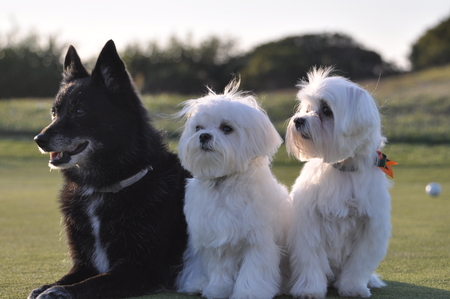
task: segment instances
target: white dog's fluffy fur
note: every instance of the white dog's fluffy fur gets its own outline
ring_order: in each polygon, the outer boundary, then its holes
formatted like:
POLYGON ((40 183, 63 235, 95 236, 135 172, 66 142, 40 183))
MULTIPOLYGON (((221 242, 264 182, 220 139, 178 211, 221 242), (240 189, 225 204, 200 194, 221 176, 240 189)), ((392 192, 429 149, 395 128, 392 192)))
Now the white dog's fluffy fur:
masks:
POLYGON ((373 272, 386 254, 390 232, 390 196, 388 190, 390 184, 384 173, 375 165, 377 157, 376 151, 384 145, 385 139, 381 133, 380 117, 377 105, 368 92, 345 78, 330 75, 331 68, 325 69, 313 69, 308 75, 308 81, 300 81, 297 98, 300 103, 298 111, 289 122, 286 139, 288 152, 302 161, 307 161, 293 187, 291 194, 294 206, 294 218, 292 227, 289 232, 288 241, 292 273, 291 286, 291 293, 294 297, 305 298, 325 298, 328 285, 334 285, 338 290, 340 296, 356 297, 370 297, 370 287, 381 287, 385 285, 373 272))
POLYGON ((183 164, 195 176, 187 182, 184 212, 188 223, 189 243, 185 255, 185 264, 177 283, 179 292, 192 293, 200 293, 207 298, 272 298, 280 291, 283 263, 289 264, 284 251, 292 206, 286 188, 278 183, 271 173, 269 166, 270 160, 283 141, 264 112, 253 97, 236 91, 240 83, 233 80, 222 95, 217 95, 212 92, 200 99, 185 101, 183 110, 177 115, 186 117, 186 124, 179 143, 179 155, 183 164))

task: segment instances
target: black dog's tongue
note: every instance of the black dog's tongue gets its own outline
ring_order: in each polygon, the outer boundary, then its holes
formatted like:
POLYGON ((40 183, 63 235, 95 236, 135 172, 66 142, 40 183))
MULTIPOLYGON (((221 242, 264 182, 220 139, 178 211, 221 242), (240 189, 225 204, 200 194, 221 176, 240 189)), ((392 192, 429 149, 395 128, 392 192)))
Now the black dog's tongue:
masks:
POLYGON ((89 142, 86 141, 81 143, 76 146, 75 146, 68 151, 60 152, 50 152, 50 163, 56 166, 59 165, 70 162, 71 156, 80 153, 85 150, 88 145, 89 142))
POLYGON ((60 159, 60 158, 62 155, 62 153, 60 152, 51 152, 50 155, 50 160, 56 160, 60 159))
POLYGON ((70 160, 70 156, 68 153, 64 152, 51 152, 50 155, 50 163, 56 166, 61 164, 68 163, 70 160))

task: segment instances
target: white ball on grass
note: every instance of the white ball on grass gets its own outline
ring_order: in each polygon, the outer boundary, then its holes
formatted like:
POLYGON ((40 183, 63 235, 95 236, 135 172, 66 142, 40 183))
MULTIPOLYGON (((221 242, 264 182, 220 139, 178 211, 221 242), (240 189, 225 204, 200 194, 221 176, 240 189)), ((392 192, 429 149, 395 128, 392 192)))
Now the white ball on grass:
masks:
POLYGON ((429 183, 426 187, 426 189, 425 189, 427 194, 434 197, 440 195, 442 189, 440 185, 441 184, 439 184, 435 182, 431 182, 433 183, 429 183))

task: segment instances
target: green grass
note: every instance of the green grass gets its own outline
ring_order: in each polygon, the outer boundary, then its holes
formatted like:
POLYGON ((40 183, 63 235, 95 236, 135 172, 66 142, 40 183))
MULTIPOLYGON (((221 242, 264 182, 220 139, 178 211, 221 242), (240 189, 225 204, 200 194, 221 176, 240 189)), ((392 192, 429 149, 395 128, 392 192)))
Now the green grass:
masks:
POLYGON ((59 241, 62 228, 59 224, 59 215, 56 198, 60 182, 60 178, 56 172, 51 173, 45 169, 46 159, 38 154, 37 150, 30 140, 4 140, 0 142, 1 153, 0 160, 0 274, 0 298, 25 298, 30 289, 29 282, 38 281, 46 276, 51 280, 58 279, 66 250, 64 242, 59 241), (53 261, 59 261, 56 266, 53 261))
MULTIPOLYGON (((401 164, 394 166, 394 185, 392 189, 392 218, 393 230, 388 253, 378 270, 388 284, 386 288, 373 291, 373 298, 399 299, 414 298, 450 298, 450 129, 450 84, 450 66, 407 75, 359 83, 372 92, 382 109, 384 129, 390 141, 384 151, 388 157, 401 164), (434 199, 426 195, 424 190, 427 183, 433 181, 440 182, 444 192, 434 199)), ((48 157, 40 154, 31 138, 50 122, 51 99, 24 99, 0 101, 0 298, 14 299, 25 298, 31 289, 56 280, 67 272, 71 263, 67 253, 67 247, 58 209, 57 196, 61 181, 58 171, 49 172, 47 165, 48 157)), ((175 148, 181 124, 169 116, 178 110, 177 104, 192 97, 166 94, 143 96, 143 102, 150 112, 156 126, 166 131, 171 147, 175 148)), ((259 99, 280 133, 284 134, 287 119, 292 115, 295 104, 295 90, 259 94, 259 99)), ((291 186, 298 175, 302 164, 288 157, 282 145, 273 163, 273 173, 284 185, 291 186)), ((143 297, 149 299, 193 298, 194 297, 169 292, 143 297)), ((329 298, 338 298, 335 290, 330 290, 329 298)))
POLYGON ((388 78, 382 78, 378 81, 361 82, 361 85, 371 92, 380 105, 384 116, 383 123, 385 127, 385 132, 389 139, 396 142, 433 143, 449 143, 450 141, 450 98, 450 65, 446 66, 438 67, 414 73, 388 78))
MULTIPOLYGON (((393 229, 389 252, 377 271, 388 283, 388 287, 378 290, 373 290, 373 298, 450 298, 450 163, 450 145, 416 146, 405 144, 392 144, 387 147, 385 152, 393 159, 400 163, 394 170, 395 178, 392 190, 392 219, 393 229), (437 198, 428 197, 424 190, 426 184, 431 181, 441 182, 444 192, 437 198)), ((62 179, 57 171, 49 172, 47 165, 48 157, 40 154, 31 139, 2 138, 0 142, 0 220, 0 298, 25 298, 30 290, 40 285, 54 281, 67 272, 70 264, 58 209, 57 194, 62 179)), ((288 159, 283 146, 274 162, 274 172, 278 179, 290 187, 301 169, 301 163, 288 159)), ((192 298, 184 295, 170 292, 143 297, 150 299, 179 298, 192 298)), ((337 298, 336 292, 332 290, 328 298, 337 298)))
POLYGON ((40 130, 49 124, 50 120, 50 110, 52 103, 52 99, 44 98, 46 99, 29 99, 7 100, 0 100, 0 134, 4 135, 33 134, 40 132, 40 130))

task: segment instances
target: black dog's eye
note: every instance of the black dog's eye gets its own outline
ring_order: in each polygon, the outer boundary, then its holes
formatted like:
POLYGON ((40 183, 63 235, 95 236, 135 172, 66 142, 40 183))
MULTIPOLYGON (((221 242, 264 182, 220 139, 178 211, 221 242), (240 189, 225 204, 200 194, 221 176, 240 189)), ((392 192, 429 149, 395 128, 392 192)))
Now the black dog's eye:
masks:
POLYGON ((322 108, 322 112, 324 116, 329 117, 333 117, 333 113, 331 109, 328 105, 324 105, 322 108))
POLYGON ((228 134, 232 132, 233 130, 233 128, 228 125, 222 125, 220 129, 221 129, 223 133, 228 134))
POLYGON ((52 107, 51 110, 51 115, 52 119, 56 118, 57 114, 56 112, 56 108, 54 107, 52 107))
POLYGON ((203 129, 203 127, 201 126, 196 126, 196 128, 195 129, 197 133, 198 131, 203 129))
POLYGON ((81 108, 76 108, 75 113, 74 112, 75 116, 80 117, 85 115, 85 110, 81 108))

